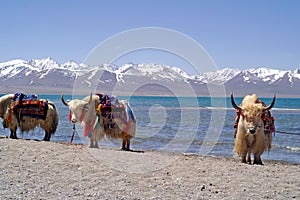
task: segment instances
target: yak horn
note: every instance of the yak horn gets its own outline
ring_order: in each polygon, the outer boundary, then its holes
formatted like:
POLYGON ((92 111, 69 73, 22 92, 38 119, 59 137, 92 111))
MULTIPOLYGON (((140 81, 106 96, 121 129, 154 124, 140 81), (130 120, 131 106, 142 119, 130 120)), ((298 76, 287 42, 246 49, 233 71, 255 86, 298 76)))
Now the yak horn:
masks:
POLYGON ((238 110, 242 110, 243 109, 238 106, 236 104, 233 97, 233 93, 231 93, 231 103, 234 108, 238 110))
POLYGON ((62 93, 61 99, 62 103, 66 106, 70 106, 68 104, 64 99, 64 94, 62 93))
POLYGON ((89 105, 92 101, 92 92, 90 95, 90 99, 88 103, 89 105))
POLYGON ((274 94, 272 101, 270 105, 264 108, 264 110, 268 110, 272 109, 275 103, 276 95, 274 94))

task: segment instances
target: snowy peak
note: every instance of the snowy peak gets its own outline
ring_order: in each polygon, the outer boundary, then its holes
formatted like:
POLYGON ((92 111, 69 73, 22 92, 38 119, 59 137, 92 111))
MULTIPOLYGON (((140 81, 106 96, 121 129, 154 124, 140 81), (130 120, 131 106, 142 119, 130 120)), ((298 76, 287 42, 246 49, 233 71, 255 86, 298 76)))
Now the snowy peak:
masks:
POLYGON ((240 73, 241 73, 241 71, 237 69, 225 68, 223 69, 218 70, 215 72, 210 72, 202 74, 195 78, 205 83, 223 84, 234 77, 240 73))
POLYGON ((74 61, 71 61, 61 64, 49 57, 44 59, 36 59, 28 61, 19 59, 6 62, 0 64, 0 77, 12 77, 24 72, 26 76, 31 73, 37 73, 41 74, 49 73, 49 70, 61 70, 74 75, 75 72, 80 70, 87 71, 92 69, 103 70, 116 75, 118 81, 124 81, 123 77, 134 76, 146 77, 155 80, 167 80, 171 81, 180 80, 188 81, 189 80, 212 84, 224 84, 229 81, 236 79, 242 80, 247 83, 254 82, 264 82, 270 84, 274 83, 284 78, 288 78, 290 83, 291 82, 296 79, 300 80, 300 68, 293 71, 280 70, 265 68, 256 68, 244 70, 229 68, 220 69, 214 72, 203 73, 196 76, 191 76, 181 69, 181 68, 159 64, 138 64, 130 63, 119 66, 112 64, 101 64, 92 68, 90 66, 83 64, 79 64, 74 61))
POLYGON ((44 59, 39 59, 31 60, 27 63, 29 64, 36 67, 40 70, 47 70, 55 68, 59 68, 60 66, 60 64, 59 64, 51 58, 49 57, 44 59))
MULTIPOLYGON (((225 68, 212 72, 205 73, 195 76, 191 76, 180 68, 172 66, 168 66, 161 64, 139 64, 129 63, 119 66, 112 64, 100 64, 97 66, 89 66, 71 61, 61 64, 49 57, 44 59, 36 59, 28 61, 19 59, 6 62, 0 63, 0 86, 4 91, 13 86, 18 88, 27 87, 52 87, 54 91, 64 88, 72 89, 74 81, 78 78, 88 81, 98 79, 102 89, 106 87, 106 91, 111 91, 117 85, 126 88, 142 86, 146 83, 155 83, 167 87, 180 87, 183 85, 189 85, 198 90, 199 94, 205 90, 206 84, 215 85, 224 85, 227 90, 234 91, 249 91, 274 94, 274 90, 280 90, 284 95, 293 94, 300 95, 299 89, 300 87, 300 69, 293 70, 281 70, 265 68, 257 68, 242 70, 231 68, 225 68)), ((148 90, 155 93, 154 89, 149 86, 148 90)), ((85 89, 92 85, 83 85, 85 89)))
POLYGON ((6 67, 9 66, 19 65, 23 65, 27 62, 25 60, 17 59, 15 60, 8 61, 6 62, 0 63, 0 68, 6 67))
POLYGON ((300 69, 297 69, 292 72, 292 77, 293 77, 300 80, 300 69))
POLYGON ((141 76, 154 77, 159 78, 157 77, 163 78, 170 79, 174 80, 174 78, 187 79, 192 78, 188 74, 179 68, 175 67, 168 66, 160 64, 137 64, 130 63, 123 65, 116 70, 115 73, 120 74, 131 76, 136 76, 140 75, 141 76))
POLYGON ((225 69, 221 69, 214 72, 210 72, 202 74, 196 77, 195 78, 206 83, 214 84, 221 85, 219 84, 224 84, 229 81, 234 81, 232 80, 238 79, 246 83, 252 83, 263 82, 268 84, 272 84, 280 80, 288 77, 290 83, 291 82, 296 78, 296 79, 300 79, 300 70, 298 69, 293 71, 287 70, 281 70, 265 68, 255 68, 244 70, 235 69, 231 68, 223 68, 225 69))
POLYGON ((243 71, 244 77, 245 77, 245 81, 249 82, 257 80, 260 80, 264 82, 268 82, 270 84, 276 81, 285 76, 285 74, 289 73, 288 71, 284 71, 272 69, 264 68, 260 68, 256 69, 251 69, 243 71))

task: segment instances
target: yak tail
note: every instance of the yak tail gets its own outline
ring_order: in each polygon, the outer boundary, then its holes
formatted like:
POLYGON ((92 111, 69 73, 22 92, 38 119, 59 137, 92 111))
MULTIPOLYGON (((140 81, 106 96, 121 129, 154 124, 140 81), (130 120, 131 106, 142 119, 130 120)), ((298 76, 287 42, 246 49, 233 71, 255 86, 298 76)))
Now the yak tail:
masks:
POLYGON ((52 112, 51 113, 50 118, 52 119, 52 123, 51 127, 50 134, 54 134, 56 132, 58 125, 58 111, 56 110, 56 106, 52 103, 48 102, 53 108, 53 110, 48 110, 49 113, 49 111, 52 112))

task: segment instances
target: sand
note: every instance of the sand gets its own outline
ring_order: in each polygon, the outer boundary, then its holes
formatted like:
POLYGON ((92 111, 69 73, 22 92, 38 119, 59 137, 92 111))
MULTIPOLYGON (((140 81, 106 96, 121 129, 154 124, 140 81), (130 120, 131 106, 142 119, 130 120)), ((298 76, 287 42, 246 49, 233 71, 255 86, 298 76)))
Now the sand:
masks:
POLYGON ((15 140, 0 136, 0 199, 300 199, 300 165, 271 161, 265 161, 263 166, 244 164, 238 159, 221 157, 166 153, 153 151, 137 152, 128 152, 106 148, 92 149, 82 145, 71 145, 59 143, 28 140, 19 139, 15 140))

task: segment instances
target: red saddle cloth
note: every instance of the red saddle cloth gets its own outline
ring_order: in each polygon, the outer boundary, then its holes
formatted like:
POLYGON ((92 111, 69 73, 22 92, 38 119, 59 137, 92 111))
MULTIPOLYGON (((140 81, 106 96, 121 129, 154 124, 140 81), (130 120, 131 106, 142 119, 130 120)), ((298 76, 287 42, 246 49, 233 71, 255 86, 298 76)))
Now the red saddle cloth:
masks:
POLYGON ((45 120, 47 115, 48 107, 48 101, 46 100, 41 100, 35 95, 24 95, 24 93, 22 98, 19 98, 20 94, 21 93, 17 93, 16 96, 18 95, 18 98, 15 98, 14 101, 11 106, 11 112, 15 114, 19 121, 21 119, 25 116, 29 117, 41 119, 45 120))

